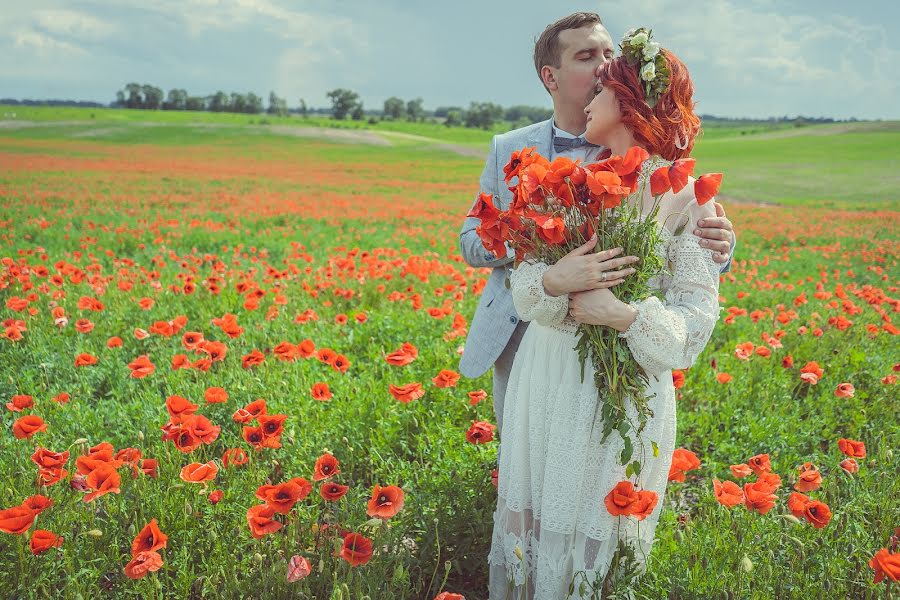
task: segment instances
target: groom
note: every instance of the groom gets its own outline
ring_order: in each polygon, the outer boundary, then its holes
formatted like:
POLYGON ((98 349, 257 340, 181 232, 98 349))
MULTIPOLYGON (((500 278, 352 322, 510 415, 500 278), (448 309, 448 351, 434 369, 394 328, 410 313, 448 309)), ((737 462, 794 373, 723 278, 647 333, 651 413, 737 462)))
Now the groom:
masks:
MULTIPOLYGON (((536 145, 536 151, 550 160, 562 156, 588 163, 595 162, 602 149, 587 144, 581 136, 586 128, 585 107, 593 100, 598 67, 614 58, 614 48, 611 36, 596 13, 575 13, 548 26, 536 42, 534 52, 535 67, 543 85, 552 98, 555 115, 549 120, 494 136, 487 161, 480 179, 480 192, 491 193, 498 208, 505 211, 511 201, 511 193, 504 181, 503 169, 513 151, 536 145)), ((469 330, 459 368, 462 374, 470 378, 479 377, 493 365, 493 400, 498 431, 502 440, 503 401, 514 356, 527 326, 516 313, 511 294, 505 284, 508 273, 513 267, 514 252, 510 249, 506 257, 498 259, 484 247, 475 229, 480 223, 479 218, 465 218, 460 234, 460 249, 465 260, 471 267, 492 267, 493 271, 484 289, 469 330)), ((702 244, 714 251, 714 261, 723 263, 722 272, 729 270, 735 242, 732 225, 720 204, 715 203, 717 217, 704 219, 693 233, 705 239, 702 244)), ((591 297, 571 294, 570 303, 587 303, 591 297)))

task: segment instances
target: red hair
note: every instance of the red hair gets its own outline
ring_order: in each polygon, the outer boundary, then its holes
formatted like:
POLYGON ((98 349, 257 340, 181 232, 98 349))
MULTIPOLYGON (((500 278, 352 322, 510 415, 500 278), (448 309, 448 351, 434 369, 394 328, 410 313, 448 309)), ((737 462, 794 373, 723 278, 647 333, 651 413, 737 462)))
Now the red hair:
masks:
POLYGON ((694 113, 693 84, 686 67, 671 51, 661 49, 670 72, 670 82, 668 90, 662 95, 653 109, 646 104, 644 83, 640 78, 637 65, 629 65, 625 57, 619 56, 602 66, 599 75, 600 83, 614 92, 619 103, 622 120, 637 142, 652 154, 657 154, 670 161, 690 156, 695 138, 700 132, 700 118, 694 113))

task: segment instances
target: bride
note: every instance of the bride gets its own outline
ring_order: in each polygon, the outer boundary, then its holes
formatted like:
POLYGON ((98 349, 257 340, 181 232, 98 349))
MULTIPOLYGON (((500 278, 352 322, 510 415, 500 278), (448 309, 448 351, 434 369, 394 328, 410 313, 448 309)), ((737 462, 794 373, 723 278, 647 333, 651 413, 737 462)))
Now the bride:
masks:
MULTIPOLYGON (((607 281, 609 286, 584 292, 584 258, 588 248, 577 249, 553 265, 523 262, 511 274, 511 285, 516 311, 530 324, 514 358, 503 416, 504 428, 498 478, 498 496, 489 561, 491 600, 597 598, 621 539, 634 551, 637 574, 644 571, 660 514, 676 437, 676 406, 671 370, 689 368, 704 348, 718 319, 719 266, 693 233, 700 219, 715 216, 712 203, 697 204, 692 180, 678 193, 666 192, 656 218, 663 240, 658 249, 667 268, 648 283, 661 294, 630 304, 619 301, 609 288, 629 271, 610 259, 610 252, 597 252, 593 265, 598 281, 607 281), (593 370, 589 360, 582 379, 580 359, 574 349, 578 322, 614 327, 648 376, 647 394, 653 415, 639 437, 631 433, 636 458, 644 467, 629 479, 618 459, 623 447, 622 437, 613 433, 601 444, 602 425, 593 370), (655 493, 658 500, 643 520, 610 514, 605 499, 617 484, 630 479, 636 489, 655 493)), ((650 153, 640 176, 646 180, 655 169, 689 155, 701 126, 693 108, 693 85, 685 66, 675 55, 651 42, 643 30, 629 32, 623 42, 644 44, 644 57, 635 63, 622 55, 599 68, 596 95, 587 108, 587 141, 609 147, 614 155, 624 156, 630 146, 641 146, 650 153), (655 52, 662 55, 667 69, 651 69, 655 52)), ((647 184, 629 199, 648 214, 654 203, 647 184)))

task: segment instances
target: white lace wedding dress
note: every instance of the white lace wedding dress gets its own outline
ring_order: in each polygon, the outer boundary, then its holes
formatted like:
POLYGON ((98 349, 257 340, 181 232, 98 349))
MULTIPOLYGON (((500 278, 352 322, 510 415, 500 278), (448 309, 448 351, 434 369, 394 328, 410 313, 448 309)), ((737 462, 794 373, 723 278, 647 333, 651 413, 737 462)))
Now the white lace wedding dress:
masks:
POLYGON ((642 463, 640 476, 631 478, 638 488, 657 492, 659 500, 652 513, 640 523, 633 517, 612 517, 603 503, 611 488, 627 478, 617 460, 624 445, 617 431, 600 444, 602 427, 592 366, 588 360, 583 383, 579 358, 574 350, 576 325, 568 316, 568 296, 550 297, 545 292, 541 278, 548 267, 545 263, 523 263, 511 273, 511 287, 516 308, 523 319, 531 322, 516 353, 506 394, 498 482, 498 498, 489 557, 490 600, 556 600, 591 597, 578 594, 582 577, 600 587, 621 536, 633 545, 643 571, 661 511, 676 437, 676 408, 671 370, 689 368, 704 348, 718 319, 719 266, 691 233, 700 218, 715 216, 712 202, 700 207, 693 198, 677 207, 674 201, 659 212, 658 223, 663 223, 666 215, 680 211, 691 218, 682 235, 673 235, 676 218, 662 228, 662 243, 658 249, 669 271, 650 279, 650 285, 665 292, 665 302, 655 297, 631 304, 639 311, 636 321, 619 336, 625 339, 633 355, 650 376, 649 405, 654 414, 641 436, 644 446, 633 436, 634 458, 642 463), (659 455, 654 457, 650 439, 658 443, 659 455), (574 577, 574 594, 567 593, 574 577))

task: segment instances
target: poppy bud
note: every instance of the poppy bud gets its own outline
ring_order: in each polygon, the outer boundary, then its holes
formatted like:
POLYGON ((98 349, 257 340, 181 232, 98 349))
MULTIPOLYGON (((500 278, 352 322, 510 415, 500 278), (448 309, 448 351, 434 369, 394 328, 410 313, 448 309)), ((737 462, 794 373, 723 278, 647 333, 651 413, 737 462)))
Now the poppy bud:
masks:
POLYGON ((89 441, 85 438, 79 438, 73 442, 73 445, 85 444, 89 441))
POLYGON ((786 514, 781 516, 787 521, 791 522, 796 525, 802 524, 800 523, 802 522, 798 518, 791 514, 786 514))
POLYGON ((184 512, 186 516, 189 516, 193 514, 193 508, 190 502, 186 501, 185 503, 184 512))
POLYGON ((138 430, 137 435, 137 436, 139 439, 139 440, 143 441, 145 438, 144 434, 142 430, 138 430))
POLYGON ((254 561, 260 564, 263 562, 263 556, 259 553, 255 553, 253 557, 254 561))
POLYGON ((85 532, 86 535, 89 535, 93 537, 102 537, 103 533, 101 530, 97 529, 93 529, 85 532))
POLYGON ((753 567, 752 561, 745 555, 741 561, 741 567, 743 571, 748 573, 752 571, 753 567))

